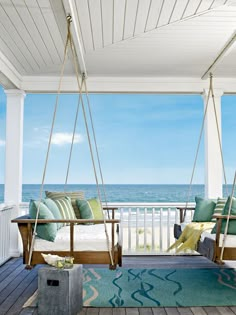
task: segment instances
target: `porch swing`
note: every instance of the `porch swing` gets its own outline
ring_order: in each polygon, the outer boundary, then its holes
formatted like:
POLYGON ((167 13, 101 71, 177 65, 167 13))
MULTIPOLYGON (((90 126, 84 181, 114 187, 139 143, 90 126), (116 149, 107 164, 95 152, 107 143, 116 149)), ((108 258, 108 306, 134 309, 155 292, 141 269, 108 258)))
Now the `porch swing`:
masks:
MULTIPOLYGON (((222 148, 220 136, 218 119, 217 118, 213 86, 213 76, 210 72, 210 82, 204 114, 195 158, 188 191, 186 203, 184 207, 176 207, 179 211, 180 224, 174 224, 174 237, 178 240, 167 249, 170 250, 176 248, 178 252, 192 246, 192 249, 197 250, 199 253, 213 261, 222 264, 224 260, 236 260, 236 200, 234 197, 234 193, 236 181, 236 171, 235 174, 231 194, 228 193, 222 148), (211 208, 208 220, 206 222, 206 215, 204 215, 204 220, 195 214, 201 207, 201 203, 207 202, 209 201, 195 197, 196 203, 196 207, 189 207, 188 205, 191 193, 191 189, 201 140, 210 97, 212 97, 215 118, 223 172, 228 198, 218 198, 216 202, 209 200, 211 204, 210 208, 211 208), (192 222, 186 225, 185 221, 187 212, 192 211, 196 211, 192 218, 192 222), (200 206, 197 209, 197 204, 199 202, 200 206)), ((207 211, 206 207, 203 206, 201 211, 207 211)))
MULTIPOLYGON (((117 265, 122 266, 122 248, 119 241, 119 220, 115 219, 115 212, 116 208, 107 206, 106 196, 95 134, 88 93, 85 75, 82 75, 82 80, 80 85, 78 66, 77 67, 75 49, 70 30, 70 25, 72 21, 71 17, 67 15, 67 37, 64 52, 64 56, 54 110, 44 169, 41 183, 39 200, 36 204, 35 215, 33 218, 28 215, 22 216, 12 220, 13 223, 17 223, 23 243, 23 263, 26 264, 26 269, 30 269, 33 265, 45 263, 45 261, 42 254, 46 255, 51 254, 63 257, 69 256, 74 258, 74 263, 87 264, 108 264, 111 269, 115 269, 117 265), (73 59, 79 93, 79 98, 74 123, 72 140, 69 155, 64 189, 64 193, 59 193, 60 197, 65 196, 62 204, 56 199, 49 199, 60 208, 65 202, 67 209, 62 209, 65 213, 64 217, 53 216, 45 219, 45 214, 40 212, 46 209, 42 210, 44 184, 55 120, 57 111, 59 96, 61 92, 62 79, 64 71, 66 58, 68 51, 68 47, 70 47, 73 59), (97 198, 97 204, 99 211, 98 218, 78 218, 74 215, 72 206, 70 197, 71 193, 67 193, 66 190, 75 135, 80 104, 81 104, 92 162, 96 183, 98 197, 97 198), (83 87, 85 91, 88 110, 92 133, 101 180, 105 202, 105 207, 103 207, 101 199, 101 194, 91 140, 83 96, 83 87), (37 228, 50 226, 56 225, 58 231, 53 242, 37 236, 37 228)), ((74 198, 81 198, 81 191, 78 195, 74 192, 71 192, 74 198)), ((82 201, 79 199, 78 207, 82 201)), ((82 204, 87 201, 83 200, 82 204)))

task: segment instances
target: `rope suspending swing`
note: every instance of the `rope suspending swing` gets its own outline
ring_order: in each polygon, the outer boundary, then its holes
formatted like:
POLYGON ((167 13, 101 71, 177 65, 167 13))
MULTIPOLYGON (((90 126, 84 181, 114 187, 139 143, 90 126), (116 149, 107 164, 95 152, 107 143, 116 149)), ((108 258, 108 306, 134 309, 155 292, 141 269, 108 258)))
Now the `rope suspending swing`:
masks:
MULTIPOLYGON (((73 41, 70 30, 70 26, 72 19, 69 14, 67 17, 67 36, 64 51, 63 61, 60 74, 60 78, 57 93, 52 122, 48 144, 44 168, 40 190, 39 203, 38 203, 34 227, 33 231, 32 240, 30 246, 28 261, 28 265, 26 265, 26 269, 31 269, 31 262, 32 256, 35 240, 39 214, 40 203, 42 202, 43 192, 44 185, 50 150, 52 139, 56 116, 58 105, 59 98, 61 91, 62 81, 64 73, 66 58, 68 52, 68 48, 70 47, 73 59, 74 69, 76 74, 76 78, 78 86, 79 96, 73 129, 72 140, 69 155, 65 181, 64 188, 65 191, 67 185, 70 167, 73 148, 78 117, 80 105, 81 104, 82 108, 88 141, 96 184, 99 202, 102 209, 101 195, 93 151, 91 138, 90 136, 89 129, 82 92, 83 86, 85 86, 87 103, 88 103, 90 121, 92 128, 92 130, 96 152, 99 168, 105 199, 105 203, 107 208, 107 204, 105 191, 103 178, 101 169, 101 165, 98 152, 97 145, 93 123, 90 105, 87 88, 86 81, 84 74, 82 76, 81 85, 80 83, 78 65, 76 60, 76 56, 75 49, 73 41)), ((108 233, 107 230, 106 219, 104 214, 102 210, 103 215, 103 222, 105 230, 106 239, 107 245, 107 249, 109 253, 111 268, 114 267, 114 262, 111 251, 108 233)), ((107 209, 108 216, 109 218, 109 212, 107 209)))
MULTIPOLYGON (((228 191, 228 187, 226 178, 226 174, 224 160, 223 155, 222 144, 220 134, 219 124, 217 116, 215 100, 213 85, 213 76, 211 72, 209 77, 210 79, 209 88, 207 96, 205 109, 199 137, 198 142, 196 154, 194 160, 193 168, 190 181, 187 197, 187 199, 184 210, 184 219, 185 221, 186 213, 191 193, 192 184, 196 166, 197 159, 199 151, 202 136, 205 124, 206 115, 207 115, 208 108, 210 97, 212 98, 214 113, 217 131, 217 135, 219 146, 222 165, 223 174, 225 186, 226 186, 226 194, 229 195, 228 191)), ((220 263, 221 261, 222 263, 225 246, 229 225, 229 221, 231 212, 232 204, 232 198, 233 198, 236 181, 236 171, 235 173, 232 190, 230 197, 230 201, 229 208, 227 215, 226 223, 224 231, 223 240, 220 255, 220 263)))
POLYGON ((224 163, 224 161, 220 133, 219 124, 217 116, 215 100, 213 85, 213 76, 211 72, 209 77, 210 79, 209 88, 206 101, 206 105, 205 108, 199 137, 198 141, 197 148, 192 171, 187 196, 184 212, 184 219, 185 219, 189 201, 190 199, 192 189, 192 185, 196 167, 197 160, 199 152, 202 136, 204 130, 205 122, 209 104, 210 96, 212 99, 215 119, 217 131, 217 135, 219 146, 222 165, 223 172, 224 182, 226 186, 227 194, 228 194, 227 182, 226 177, 226 173, 224 163))

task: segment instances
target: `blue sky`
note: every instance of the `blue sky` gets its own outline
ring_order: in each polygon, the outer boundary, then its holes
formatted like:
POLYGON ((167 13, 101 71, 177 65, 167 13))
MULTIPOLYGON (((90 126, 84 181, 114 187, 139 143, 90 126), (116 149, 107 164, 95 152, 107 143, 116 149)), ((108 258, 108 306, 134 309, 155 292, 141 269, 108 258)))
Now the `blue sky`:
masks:
MULTIPOLYGON (((189 183, 193 165, 203 114, 203 102, 200 95, 172 95, 96 94, 92 94, 90 98, 91 107, 104 180, 106 184, 119 183, 155 184, 184 183, 189 183)), ((55 104, 56 95, 42 95, 28 94, 25 99, 24 118, 24 146, 23 183, 41 183, 53 112, 55 104)), ((78 99, 77 95, 61 95, 59 102, 47 169, 45 183, 63 183, 65 179, 71 136, 78 99)), ((95 182, 83 116, 80 110, 77 126, 69 179, 69 183, 91 183, 95 182)), ((236 96, 224 96, 222 102, 223 147, 226 166, 231 181, 235 167, 236 155, 233 144, 236 128, 235 120, 236 108, 236 96)), ((5 96, 1 88, 0 93, 0 163, 4 168, 5 114, 5 96)), ((204 173, 203 140, 202 142, 193 183, 203 183, 204 173)), ((0 182, 3 182, 4 176, 1 172, 0 182)))

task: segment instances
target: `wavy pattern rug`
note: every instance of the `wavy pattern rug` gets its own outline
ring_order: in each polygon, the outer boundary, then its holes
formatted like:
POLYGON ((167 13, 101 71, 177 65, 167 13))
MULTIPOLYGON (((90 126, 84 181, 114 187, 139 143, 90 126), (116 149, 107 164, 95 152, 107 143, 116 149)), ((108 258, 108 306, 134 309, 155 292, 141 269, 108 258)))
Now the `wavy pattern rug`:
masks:
POLYGON ((83 290, 84 302, 84 306, 105 307, 170 307, 207 306, 229 306, 236 305, 236 269, 174 269, 120 269, 117 271, 111 271, 107 269, 96 268, 92 269, 83 269, 84 279, 83 290))

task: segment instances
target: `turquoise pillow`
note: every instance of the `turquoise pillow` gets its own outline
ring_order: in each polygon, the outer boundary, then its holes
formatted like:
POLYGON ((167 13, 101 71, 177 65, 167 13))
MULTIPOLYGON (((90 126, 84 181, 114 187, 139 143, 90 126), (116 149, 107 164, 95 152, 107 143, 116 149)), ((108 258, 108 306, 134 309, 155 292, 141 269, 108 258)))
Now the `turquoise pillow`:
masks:
MULTIPOLYGON (((39 201, 31 200, 30 199, 29 209, 29 213, 31 218, 35 220, 37 212, 39 206, 39 212, 38 219, 46 219, 51 220, 55 219, 55 218, 52 213, 46 205, 41 202, 40 201, 40 205, 39 205, 39 201)), ((52 242, 55 240, 57 233, 57 224, 55 223, 46 223, 44 224, 38 223, 36 228, 37 236, 41 238, 52 242)))
POLYGON ((103 211, 100 203, 98 199, 97 198, 93 198, 91 199, 85 200, 77 199, 76 202, 79 209, 81 218, 84 219, 88 219, 103 220, 103 211))
MULTIPOLYGON (((44 199, 42 201, 49 209, 52 213, 55 219, 60 219, 61 221, 62 217, 60 211, 57 205, 52 199, 48 198, 44 199)), ((57 225, 58 231, 63 225, 63 223, 57 223, 57 225)))
MULTIPOLYGON (((236 235, 236 220, 229 220, 229 222, 227 234, 236 235)), ((230 204, 230 201, 231 197, 229 196, 225 205, 222 212, 222 215, 228 215, 229 208, 230 204)), ((232 215, 236 215, 236 198, 234 197, 232 197, 232 200, 231 210, 230 214, 232 215)), ((221 233, 224 234, 225 229, 227 220, 223 218, 221 228, 221 233)), ((211 233, 215 234, 216 232, 216 224, 213 228, 211 233)))
POLYGON ((192 222, 210 222, 212 218, 212 217, 216 204, 214 201, 206 199, 200 198, 202 197, 195 197, 196 205, 192 222))
POLYGON ((83 219, 94 219, 92 210, 87 200, 83 200, 77 199, 76 202, 79 209, 80 214, 80 218, 83 219))

